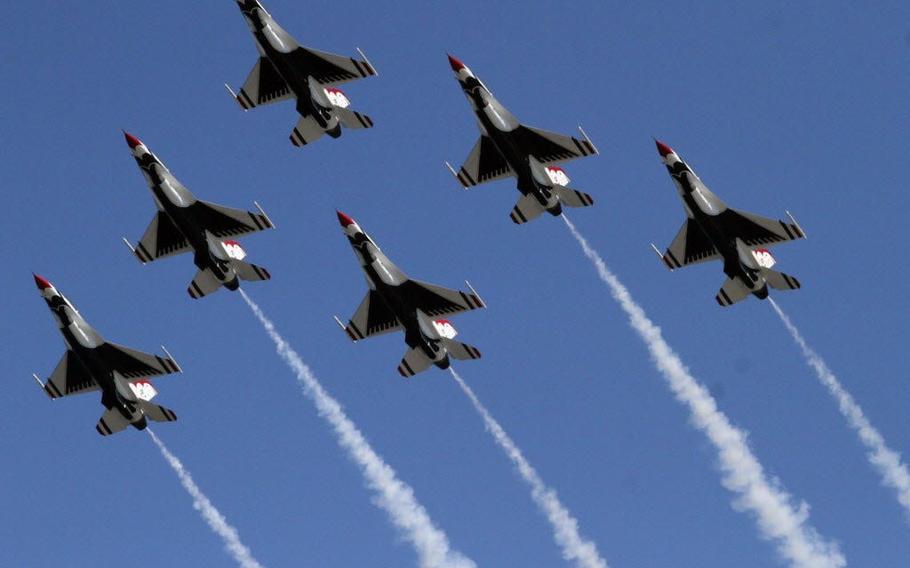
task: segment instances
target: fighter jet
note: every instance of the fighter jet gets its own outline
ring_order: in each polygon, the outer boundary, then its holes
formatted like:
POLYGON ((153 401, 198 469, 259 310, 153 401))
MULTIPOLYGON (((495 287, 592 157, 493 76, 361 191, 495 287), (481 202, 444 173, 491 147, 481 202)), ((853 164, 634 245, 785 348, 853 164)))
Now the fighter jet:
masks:
POLYGON ((166 257, 193 251, 194 263, 199 269, 188 289, 189 296, 196 299, 217 291, 222 285, 232 291, 239 289, 239 280, 253 281, 271 279, 270 273, 264 268, 244 261, 246 253, 234 238, 275 227, 257 202, 258 213, 229 208, 197 199, 140 140, 126 132, 126 140, 135 159, 150 188, 158 211, 142 237, 134 247, 125 237, 124 242, 143 264, 166 257))
POLYGON ((176 421, 177 417, 173 411, 149 402, 157 393, 147 377, 183 372, 165 348, 166 356, 148 354, 105 341, 98 332, 87 323, 71 303, 50 283, 39 275, 33 276, 41 294, 55 318, 63 336, 67 350, 51 375, 44 384, 36 375, 32 375, 49 397, 54 399, 66 396, 102 390, 101 402, 106 409, 96 426, 97 433, 106 436, 122 431, 131 424, 138 430, 146 429, 148 420, 160 422, 176 421))
POLYGON ((745 299, 751 294, 760 299, 768 298, 769 288, 788 290, 800 288, 801 284, 796 278, 771 269, 776 262, 766 248, 787 241, 805 238, 805 233, 788 211, 789 222, 775 220, 731 209, 707 187, 689 166, 666 144, 656 140, 657 148, 682 199, 687 219, 671 244, 663 255, 652 243, 653 248, 671 271, 684 266, 714 260, 722 260, 724 272, 728 278, 716 296, 719 305, 726 307, 745 299))
POLYGON ((316 50, 300 46, 290 34, 280 27, 258 0, 237 0, 238 5, 254 37, 260 57, 237 94, 226 84, 227 89, 244 110, 289 99, 296 99, 296 110, 302 116, 290 136, 291 142, 298 147, 314 142, 325 133, 334 138, 340 137, 342 126, 353 129, 370 128, 374 125, 370 117, 350 109, 350 100, 336 86, 343 83, 375 75, 376 71, 360 50, 361 60, 316 50))
POLYGON ((450 365, 450 357, 460 360, 481 358, 481 353, 474 347, 453 340, 457 333, 449 321, 440 317, 486 307, 469 283, 470 293, 449 289, 411 279, 384 255, 380 249, 352 218, 338 211, 338 219, 364 271, 369 288, 367 295, 346 326, 335 316, 336 321, 353 341, 403 329, 409 349, 397 369, 406 379, 426 369, 432 364, 446 370, 450 365))
POLYGON ((597 154, 597 150, 580 127, 583 140, 523 125, 495 98, 487 87, 460 61, 450 55, 449 62, 464 93, 475 112, 481 135, 462 167, 457 171, 446 161, 446 166, 465 189, 487 182, 511 176, 518 177, 517 189, 523 194, 509 216, 518 225, 534 219, 546 211, 557 217, 562 213, 562 206, 583 207, 594 205, 591 195, 566 187, 570 180, 564 170, 552 164, 597 154))

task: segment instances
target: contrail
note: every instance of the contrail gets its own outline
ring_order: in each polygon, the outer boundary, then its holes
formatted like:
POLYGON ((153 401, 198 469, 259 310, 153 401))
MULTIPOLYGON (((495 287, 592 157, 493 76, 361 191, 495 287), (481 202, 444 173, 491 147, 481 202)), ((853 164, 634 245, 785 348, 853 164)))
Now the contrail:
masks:
POLYGON ((732 425, 726 415, 717 408, 716 402, 706 389, 692 376, 679 357, 662 337, 661 331, 634 300, 628 290, 608 268, 603 260, 565 215, 563 219, 589 260, 594 264, 600 277, 610 288, 612 295, 629 317, 630 324, 647 346, 655 365, 667 381, 676 398, 688 406, 695 426, 704 432, 717 450, 723 485, 738 496, 734 501, 734 508, 751 512, 755 517, 761 536, 775 542, 778 553, 794 567, 804 568, 841 567, 846 566, 846 560, 836 543, 826 542, 808 522, 809 508, 805 501, 794 507, 791 497, 776 479, 769 479, 748 445, 745 433, 732 425))
POLYGON ((225 548, 234 560, 243 568, 262 568, 261 564, 253 557, 249 548, 242 543, 236 529, 228 523, 226 519, 196 485, 191 476, 177 457, 173 455, 151 429, 145 429, 159 449, 161 453, 178 477, 183 487, 193 499, 193 506, 202 516, 211 529, 223 540, 225 548))
POLYGON ((346 415, 338 402, 328 394, 308 367, 277 331, 274 325, 264 314, 257 304, 240 289, 240 293, 275 344, 278 353, 292 369, 305 395, 315 403, 319 414, 332 426, 340 444, 347 452, 350 458, 359 465, 369 487, 377 493, 372 502, 388 513, 392 521, 415 548, 421 568, 476 568, 476 564, 459 552, 451 550, 446 534, 435 526, 424 507, 417 501, 412 488, 397 478, 395 471, 374 451, 357 427, 346 415))
POLYGON ((523 480, 531 486, 533 500, 544 513, 553 527, 555 540, 561 549, 564 559, 574 561, 576 566, 583 568, 607 568, 607 563, 600 555, 594 543, 581 537, 578 531, 578 522, 562 504, 554 490, 546 486, 536 470, 532 467, 512 440, 457 372, 450 366, 449 371, 482 418, 498 445, 503 449, 515 466, 523 480))
POLYGON ((861 442, 866 446, 868 459, 881 475, 883 484, 895 490, 898 501, 910 516, 910 472, 907 467, 901 460, 900 454, 894 451, 887 446, 881 434, 873 427, 851 395, 845 389, 823 360, 807 343, 790 319, 773 299, 769 298, 771 305, 801 350, 808 364, 815 372, 819 380, 837 401, 840 411, 850 425, 858 434, 861 442))

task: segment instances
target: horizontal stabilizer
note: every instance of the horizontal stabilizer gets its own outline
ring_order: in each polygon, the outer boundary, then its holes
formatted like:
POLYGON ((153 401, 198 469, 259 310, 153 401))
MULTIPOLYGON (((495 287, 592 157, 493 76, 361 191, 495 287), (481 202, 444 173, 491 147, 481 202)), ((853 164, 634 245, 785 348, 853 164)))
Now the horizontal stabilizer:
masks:
POLYGON ((233 264, 237 272, 239 278, 246 281, 252 281, 269 280, 271 276, 267 269, 253 264, 241 261, 234 261, 233 264))
POLYGON ((425 370, 430 366, 432 362, 419 346, 408 350, 398 367, 398 371, 404 378, 409 378, 425 370))
POLYGON ((299 147, 309 144, 319 139, 325 134, 324 130, 312 116, 305 116, 300 119, 290 135, 290 139, 293 145, 299 147))
POLYGON ((545 210, 533 195, 528 194, 522 196, 510 214, 510 218, 517 224, 524 224, 540 216, 545 210))
POLYGON ((716 296, 716 300, 720 306, 727 307, 743 300, 752 292, 737 278, 728 278, 716 296))
POLYGON ((771 270, 764 270, 763 274, 765 277, 768 285, 772 288, 779 290, 792 290, 801 288, 801 283, 796 278, 783 273, 771 270))
POLYGON ((592 206, 594 202, 593 198, 589 194, 566 187, 557 185, 554 188, 561 203, 566 206, 575 208, 592 206))
POLYGON ((482 358, 479 350, 472 346, 449 339, 443 339, 442 343, 451 357, 458 360, 469 360, 482 358))
POLYGON ((196 275, 188 288, 188 294, 194 299, 198 299, 216 291, 220 288, 221 283, 214 275, 211 269, 208 268, 198 271, 196 275))
POLYGON ((130 424, 117 409, 112 407, 105 412, 97 423, 96 428, 97 432, 103 436, 108 436, 122 431, 130 424))
POLYGON ((343 126, 347 128, 353 129, 372 128, 373 126, 373 120, 368 116, 349 109, 336 107, 334 110, 343 126))
POLYGON ((140 405, 144 415, 150 420, 157 422, 172 422, 177 420, 176 414, 171 410, 161 406, 141 400, 140 405))

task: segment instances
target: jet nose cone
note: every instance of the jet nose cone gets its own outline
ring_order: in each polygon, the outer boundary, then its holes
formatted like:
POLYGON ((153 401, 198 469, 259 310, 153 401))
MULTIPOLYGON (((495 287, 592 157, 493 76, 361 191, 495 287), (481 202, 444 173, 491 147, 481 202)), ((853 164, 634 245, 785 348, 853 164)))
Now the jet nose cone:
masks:
POLYGON ((126 140, 128 144, 131 149, 135 149, 137 146, 142 145, 142 142, 137 138, 124 130, 124 135, 126 140))
POLYGON ((38 275, 33 273, 34 279, 39 290, 44 290, 53 286, 44 278, 38 275))
POLYGON ((343 228, 345 228, 351 225, 356 225, 355 221, 347 215, 341 212, 336 210, 337 215, 340 223, 343 228))
POLYGON ((655 139, 656 146, 661 156, 665 157, 670 154, 675 154, 675 151, 667 145, 660 141, 655 139))
POLYGON ((462 69, 466 66, 458 59, 448 54, 448 59, 451 67, 454 72, 458 73, 462 69))

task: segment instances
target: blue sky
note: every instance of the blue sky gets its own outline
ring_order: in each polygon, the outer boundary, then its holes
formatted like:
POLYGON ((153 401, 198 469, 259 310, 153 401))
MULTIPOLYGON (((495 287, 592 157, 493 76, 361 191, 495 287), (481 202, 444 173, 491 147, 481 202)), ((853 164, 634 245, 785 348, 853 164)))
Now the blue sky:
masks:
POLYGON ((462 192, 441 163, 462 161, 477 138, 476 124, 444 58, 447 51, 461 58, 524 123, 569 134, 582 123, 602 155, 567 165, 573 186, 594 195, 596 206, 571 215, 735 424, 749 431, 753 452, 790 492, 811 504, 811 522, 824 536, 838 541, 852 566, 903 566, 910 555, 907 521, 768 305, 752 300, 723 311, 712 300, 723 279, 718 263, 668 273, 647 245, 667 246, 684 218, 681 205, 653 146, 652 135, 671 144, 729 205, 771 217, 794 212, 810 239, 774 249, 781 269, 800 278, 804 289, 776 297, 896 450, 910 449, 905 362, 908 267, 902 256, 909 199, 904 178, 910 90, 910 6, 878 1, 873 9, 846 2, 660 5, 656 3, 488 4, 268 2, 272 15, 304 45, 348 55, 362 47, 381 75, 343 87, 356 109, 373 117, 376 127, 296 150, 286 138, 296 119, 291 103, 242 112, 221 86, 241 84, 256 59, 254 44, 233 2, 92 2, 61 11, 57 2, 16 3, 3 23, 4 127, 0 152, 8 214, 2 228, 5 394, 0 566, 104 565, 120 558, 137 566, 231 564, 150 441, 135 430, 102 440, 92 428, 103 410, 95 394, 49 402, 28 376, 50 374, 64 347, 30 277, 33 270, 49 278, 109 340, 150 351, 165 343, 186 373, 157 381, 160 402, 180 414, 180 421, 155 428, 266 566, 412 566, 415 558, 382 513, 240 298, 225 292, 194 302, 184 292, 195 271, 188 256, 141 266, 119 240, 140 237, 155 209, 123 139, 121 127, 139 136, 198 197, 235 208, 261 202, 279 228, 243 241, 252 261, 270 268, 274 280, 246 287, 459 549, 483 566, 564 566, 546 522, 448 374, 433 370, 406 383, 394 370, 405 349, 399 334, 352 345, 330 316, 350 317, 367 288, 334 216, 335 207, 352 215, 411 276, 451 287, 469 278, 490 306, 454 319, 463 340, 481 348, 485 358, 458 368, 614 567, 762 567, 780 564, 747 515, 734 511, 714 465, 715 453, 671 396, 640 343, 561 223, 548 218, 517 228, 507 217, 519 194, 508 180, 462 192))

